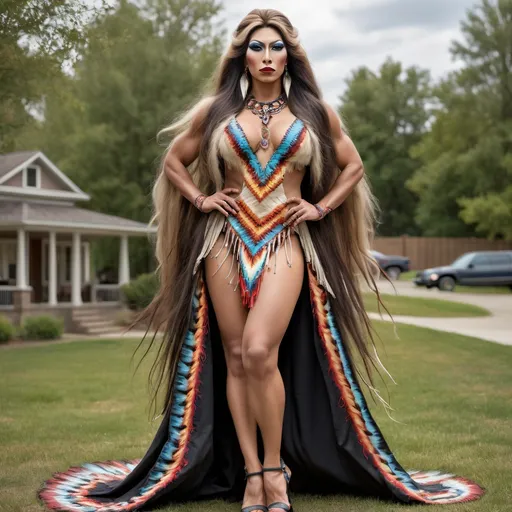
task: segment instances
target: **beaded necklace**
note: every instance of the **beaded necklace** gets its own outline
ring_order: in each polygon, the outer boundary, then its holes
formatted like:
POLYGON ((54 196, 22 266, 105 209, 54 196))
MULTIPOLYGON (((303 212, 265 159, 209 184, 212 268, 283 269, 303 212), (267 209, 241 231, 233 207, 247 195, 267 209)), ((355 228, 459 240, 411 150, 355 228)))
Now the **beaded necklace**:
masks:
POLYGON ((270 134, 270 130, 268 126, 270 120, 272 116, 282 111, 287 106, 286 96, 284 92, 276 99, 268 102, 258 101, 251 94, 249 97, 246 104, 246 108, 250 110, 254 114, 259 116, 262 122, 261 133, 261 139, 258 146, 265 150, 269 147, 270 134))

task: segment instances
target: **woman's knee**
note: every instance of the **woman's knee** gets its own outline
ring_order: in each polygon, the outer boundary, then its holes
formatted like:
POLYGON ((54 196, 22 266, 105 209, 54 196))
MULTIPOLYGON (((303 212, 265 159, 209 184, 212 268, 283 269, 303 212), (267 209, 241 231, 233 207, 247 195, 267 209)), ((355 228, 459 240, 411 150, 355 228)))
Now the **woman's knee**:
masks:
POLYGON ((277 351, 271 347, 267 340, 262 340, 260 336, 257 338, 248 338, 243 340, 242 347, 242 361, 244 370, 247 375, 257 378, 262 379, 264 378, 274 371, 277 366, 277 351))
POLYGON ((245 375, 242 358, 242 340, 233 340, 235 341, 224 343, 224 352, 228 371, 232 376, 237 377, 244 377, 245 375))

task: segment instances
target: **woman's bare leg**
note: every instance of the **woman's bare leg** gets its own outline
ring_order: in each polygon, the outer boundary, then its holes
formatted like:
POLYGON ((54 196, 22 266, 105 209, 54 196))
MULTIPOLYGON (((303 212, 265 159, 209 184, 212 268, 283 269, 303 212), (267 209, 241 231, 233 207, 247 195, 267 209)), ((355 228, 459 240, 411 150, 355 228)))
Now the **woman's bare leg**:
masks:
MULTIPOLYGON (((227 366, 227 399, 241 449, 248 472, 260 471, 261 465, 257 451, 257 426, 255 418, 248 404, 247 389, 247 381, 242 362, 242 335, 249 310, 242 304, 239 288, 235 292, 236 279, 230 284, 225 278, 229 271, 233 256, 229 255, 217 272, 217 264, 223 260, 226 255, 226 248, 222 246, 225 235, 221 235, 212 249, 211 253, 205 260, 206 281, 219 327, 227 366), (217 254, 222 247, 222 250, 216 260, 210 256, 217 254)), ((242 506, 246 506, 265 503, 262 477, 252 477, 248 479, 242 506)), ((237 270, 236 259, 233 263, 233 271, 237 270)))
MULTIPOLYGON (((249 404, 254 413, 261 430, 265 450, 264 467, 276 467, 280 465, 280 456, 285 398, 283 381, 277 365, 279 347, 292 315, 302 287, 304 272, 304 257, 297 235, 292 235, 292 267, 288 267, 283 246, 279 251, 276 271, 274 275, 274 255, 271 260, 271 270, 266 270, 255 305, 249 312, 243 333, 242 348, 243 366, 248 379, 249 404)), ((265 472, 264 476, 267 504, 277 501, 287 503, 286 494, 286 484, 281 472, 265 472)), ((279 512, 277 508, 268 512, 279 512)))

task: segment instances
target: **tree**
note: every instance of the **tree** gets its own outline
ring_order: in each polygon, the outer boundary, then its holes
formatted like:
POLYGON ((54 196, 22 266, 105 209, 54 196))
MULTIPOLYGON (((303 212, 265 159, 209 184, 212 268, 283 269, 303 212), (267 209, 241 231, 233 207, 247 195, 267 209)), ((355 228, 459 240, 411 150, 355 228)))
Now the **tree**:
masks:
POLYGON ((2 0, 0 7, 0 153, 16 149, 16 137, 21 129, 34 120, 27 109, 35 109, 54 78, 60 74, 61 65, 67 60, 73 60, 75 51, 78 45, 83 42, 83 28, 93 16, 105 8, 105 4, 101 3, 96 7, 89 7, 78 0, 2 0))
POLYGON ((449 75, 436 90, 439 103, 432 129, 412 153, 424 163, 407 185, 420 197, 416 219, 427 235, 455 236, 483 234, 491 238, 500 237, 511 238, 512 211, 510 207, 512 192, 512 44, 512 2, 508 0, 489 1, 483 0, 479 6, 467 13, 467 18, 462 24, 463 42, 453 42, 451 49, 452 56, 462 60, 465 65, 462 69, 449 75))
POLYGON ((381 217, 378 231, 380 235, 418 234, 418 228, 414 220, 414 212, 417 199, 415 193, 405 187, 404 183, 411 177, 419 165, 409 154, 410 150, 421 138, 425 131, 429 114, 427 106, 430 95, 430 76, 428 71, 412 67, 404 70, 401 64, 388 59, 381 67, 377 74, 364 67, 355 70, 347 81, 348 88, 341 97, 342 105, 339 113, 347 120, 349 132, 363 158, 365 168, 381 208, 381 217))
MULTIPOLYGON (((164 150, 155 143, 156 133, 198 96, 202 86, 213 70, 220 56, 224 32, 215 32, 211 21, 220 9, 214 1, 149 0, 137 5, 124 1, 116 9, 93 22, 87 32, 87 43, 80 49, 81 59, 76 63, 73 77, 62 76, 47 99, 44 123, 30 135, 52 160, 93 198, 86 207, 144 222, 149 221, 151 210, 151 191, 158 159, 164 150)), ((133 274, 152 270, 152 249, 143 237, 130 242, 131 262, 133 274)), ((104 265, 116 266, 118 258, 117 240, 103 239, 97 267, 104 265)))

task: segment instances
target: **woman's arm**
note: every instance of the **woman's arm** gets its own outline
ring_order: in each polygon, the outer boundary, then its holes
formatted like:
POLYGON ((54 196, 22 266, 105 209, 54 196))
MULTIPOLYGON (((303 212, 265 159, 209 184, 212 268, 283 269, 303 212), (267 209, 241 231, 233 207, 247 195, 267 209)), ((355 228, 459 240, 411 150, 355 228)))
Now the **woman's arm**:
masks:
POLYGON ((207 204, 205 199, 202 204, 196 204, 195 201, 198 196, 202 195, 202 191, 195 185, 187 169, 187 167, 198 157, 200 149, 201 139, 203 135, 202 128, 203 122, 210 107, 210 102, 205 102, 192 119, 189 127, 175 138, 165 158, 164 165, 164 171, 169 179, 182 195, 202 211, 208 212, 213 209, 217 209, 227 216, 228 212, 236 215, 239 208, 234 199, 227 195, 227 192, 240 192, 236 189, 226 189, 209 197, 207 204))
POLYGON ((333 185, 329 191, 318 203, 324 210, 327 207, 334 209, 340 205, 347 197, 364 175, 364 167, 360 156, 354 144, 350 138, 342 129, 339 117, 332 107, 325 102, 323 102, 329 117, 331 135, 333 140, 337 164, 341 172, 333 185))
POLYGON ((323 101, 324 106, 328 114, 331 135, 334 145, 336 162, 341 172, 328 192, 317 204, 320 208, 300 198, 291 198, 286 201, 287 205, 296 204, 287 211, 285 217, 287 225, 295 226, 299 223, 308 220, 319 220, 331 209, 337 208, 347 197, 364 175, 364 169, 362 161, 358 152, 349 136, 342 130, 340 118, 330 105, 323 101))

